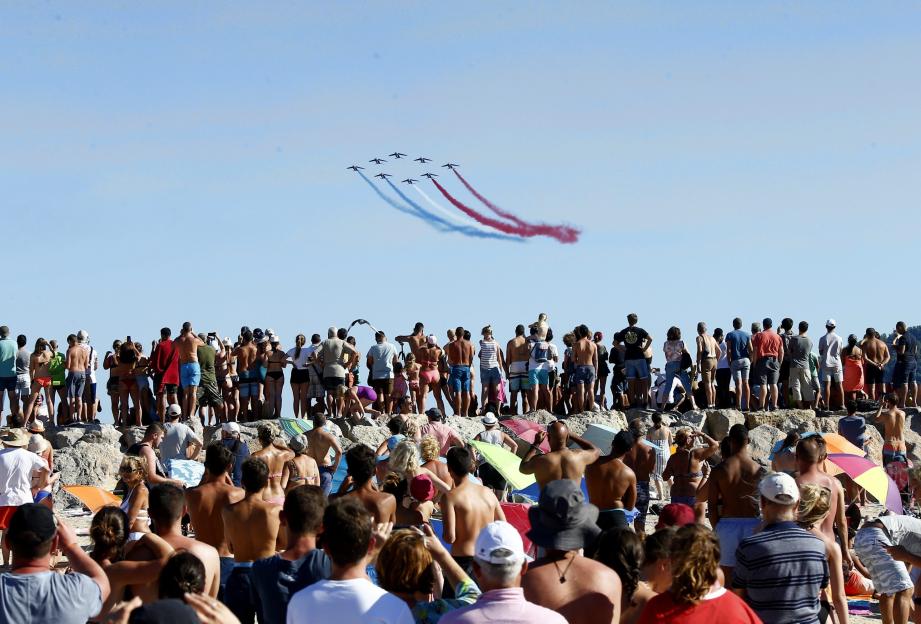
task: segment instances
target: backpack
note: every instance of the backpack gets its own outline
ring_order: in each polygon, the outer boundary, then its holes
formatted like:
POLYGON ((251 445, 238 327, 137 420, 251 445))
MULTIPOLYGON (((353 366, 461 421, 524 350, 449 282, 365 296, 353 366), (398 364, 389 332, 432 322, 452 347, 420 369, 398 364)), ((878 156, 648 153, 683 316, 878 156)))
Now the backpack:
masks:
POLYGON ((549 343, 545 341, 539 341, 534 344, 531 351, 531 356, 537 363, 547 363, 550 359, 550 352, 549 343))

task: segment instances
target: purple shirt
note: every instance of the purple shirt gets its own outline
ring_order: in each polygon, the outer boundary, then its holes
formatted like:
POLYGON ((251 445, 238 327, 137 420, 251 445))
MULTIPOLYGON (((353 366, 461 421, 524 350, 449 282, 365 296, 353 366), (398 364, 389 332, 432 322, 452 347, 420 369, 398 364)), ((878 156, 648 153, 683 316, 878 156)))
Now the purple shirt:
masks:
POLYGON ((559 613, 527 601, 524 597, 523 588, 518 587, 487 591, 474 605, 453 611, 446 614, 439 620, 439 624, 479 624, 483 622, 501 622, 505 624, 567 624, 566 620, 559 613))

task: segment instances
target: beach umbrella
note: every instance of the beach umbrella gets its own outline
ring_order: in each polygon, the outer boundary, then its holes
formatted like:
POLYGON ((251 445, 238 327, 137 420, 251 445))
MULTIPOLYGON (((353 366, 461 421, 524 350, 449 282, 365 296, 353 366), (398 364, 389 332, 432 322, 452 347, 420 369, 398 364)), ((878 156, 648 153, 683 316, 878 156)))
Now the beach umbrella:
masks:
POLYGON ((528 509, 532 506, 521 503, 513 503, 501 502, 500 504, 507 522, 514 526, 522 538, 525 553, 532 553, 532 542, 528 539, 527 534, 531 528, 531 523, 528 514, 528 509))
POLYGON ((850 454, 830 453, 827 458, 827 465, 829 474, 836 474, 845 473, 858 485, 863 488, 889 510, 898 514, 903 514, 903 506, 899 490, 896 484, 883 468, 866 458, 850 454))
MULTIPOLYGON (((536 422, 525 419, 513 418, 501 422, 501 425, 509 430, 517 437, 531 444, 533 444, 538 431, 544 431, 546 427, 536 422)), ((545 438, 539 446, 540 450, 545 453, 550 453, 549 443, 545 438)))
POLYGON ((80 500, 81 502, 90 512, 95 514, 98 510, 106 506, 117 506, 122 502, 116 495, 102 488, 94 486, 72 485, 65 485, 62 489, 80 500))
MULTIPOLYGON (((801 439, 807 438, 812 436, 821 435, 825 442, 828 453, 847 454, 862 457, 867 456, 866 452, 850 442, 840 434, 832 433, 805 432, 801 435, 801 439)), ((783 438, 774 444, 768 459, 773 460, 775 455, 779 452, 783 444, 783 438)))
POLYGON ((522 474, 519 469, 521 458, 502 447, 485 442, 475 440, 470 442, 484 460, 494 467, 512 487, 513 490, 523 490, 536 481, 535 476, 522 474))

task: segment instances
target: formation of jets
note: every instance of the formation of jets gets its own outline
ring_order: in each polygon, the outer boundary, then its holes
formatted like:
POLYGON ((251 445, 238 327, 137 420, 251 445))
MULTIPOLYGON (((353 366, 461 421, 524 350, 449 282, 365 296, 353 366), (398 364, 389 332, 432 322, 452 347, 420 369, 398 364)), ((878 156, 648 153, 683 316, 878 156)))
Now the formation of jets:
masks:
MULTIPOLYGON (((389 156, 397 160, 407 157, 407 154, 399 152, 392 152, 389 156)), ((368 162, 379 165, 388 161, 382 158, 371 158, 368 162)), ((419 157, 413 160, 422 164, 431 163, 431 158, 419 157)), ((441 167, 453 170, 460 165, 448 162, 441 167)), ((380 173, 373 176, 384 180, 393 176, 390 174, 380 173)), ((352 165, 346 168, 355 172, 365 169, 357 165, 352 165)), ((432 173, 425 173, 421 176, 431 180, 439 175, 432 173)), ((404 183, 411 185, 418 181, 412 178, 408 178, 401 181, 404 183)))

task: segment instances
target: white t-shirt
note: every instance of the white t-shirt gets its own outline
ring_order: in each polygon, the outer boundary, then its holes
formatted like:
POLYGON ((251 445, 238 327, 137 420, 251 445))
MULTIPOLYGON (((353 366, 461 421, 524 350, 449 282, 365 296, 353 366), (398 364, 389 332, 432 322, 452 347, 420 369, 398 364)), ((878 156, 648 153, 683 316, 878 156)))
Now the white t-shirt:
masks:
POLYGON ((98 367, 98 353, 96 349, 90 345, 85 343, 81 345, 87 354, 87 365, 86 374, 88 375, 89 379, 88 383, 97 383, 96 374, 96 370, 98 367))
POLYGON ((559 360, 558 350, 554 344, 544 341, 529 341, 530 348, 529 365, 529 370, 553 370, 556 366, 555 360, 559 360), (548 352, 546 362, 540 362, 534 358, 536 352, 540 349, 546 348, 544 346, 545 344, 548 352))
POLYGON ((296 348, 289 349, 286 354, 287 358, 293 362, 296 369, 301 370, 306 368, 308 360, 315 350, 313 346, 304 345, 301 349, 299 357, 295 358, 296 348))
POLYGON ((17 506, 34 502, 31 490, 33 472, 47 467, 46 462, 36 454, 22 448, 7 448, 0 451, 0 506, 17 506))
POLYGON ((325 580, 315 583, 296 593, 289 602, 286 620, 287 624, 306 624, 310 623, 325 624, 414 624, 414 619, 406 603, 401 599, 372 584, 367 578, 339 581, 325 580))

